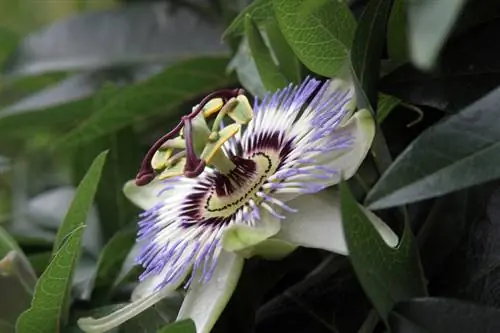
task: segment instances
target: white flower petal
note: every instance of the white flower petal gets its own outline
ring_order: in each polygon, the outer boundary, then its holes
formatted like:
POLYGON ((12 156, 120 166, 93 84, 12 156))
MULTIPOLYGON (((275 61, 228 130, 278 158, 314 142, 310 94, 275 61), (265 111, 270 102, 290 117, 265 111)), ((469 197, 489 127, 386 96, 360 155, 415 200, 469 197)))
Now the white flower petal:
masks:
MULTIPOLYGON (((169 273, 169 269, 166 267, 163 271, 158 274, 148 277, 139 283, 133 291, 131 296, 131 300, 134 301, 147 297, 152 294, 156 291, 158 285, 165 280, 167 273, 169 273)), ((190 270, 186 270, 184 275, 180 277, 170 285, 167 287, 170 292, 165 291, 166 295, 173 293, 184 280, 190 272, 190 270)))
POLYGON ((131 180, 125 183, 123 190, 124 195, 133 203, 140 208, 146 210, 151 208, 158 203, 160 199, 165 197, 168 191, 159 196, 160 191, 166 187, 163 183, 155 179, 150 183, 143 186, 138 186, 135 184, 135 180, 131 180))
POLYGON ((132 302, 128 304, 124 307, 104 317, 96 319, 91 317, 78 319, 78 324, 83 331, 87 332, 98 333, 107 331, 124 323, 146 310, 164 298, 173 296, 176 290, 188 274, 189 270, 182 276, 177 279, 160 290, 155 289, 164 279, 169 270, 165 268, 163 271, 156 275, 147 278, 139 284, 133 292, 131 298, 132 302))
MULTIPOLYGON (((281 231, 274 237, 296 244, 307 247, 323 249, 340 254, 347 255, 348 251, 344 235, 340 211, 340 201, 338 192, 331 190, 326 190, 312 195, 304 195, 289 202, 289 205, 298 209, 298 212, 287 215, 286 219, 282 222, 281 231)), ((372 213, 364 209, 371 221, 389 246, 394 247, 398 245, 398 237, 387 225, 372 213)))
POLYGON ((354 142, 351 147, 345 150, 332 151, 324 155, 318 162, 322 165, 329 169, 340 171, 325 181, 325 186, 330 186, 340 183, 341 174, 344 179, 350 179, 356 172, 364 160, 369 151, 372 144, 375 133, 375 124, 373 118, 368 110, 364 109, 357 112, 346 122, 344 126, 340 127, 337 132, 339 136, 347 132, 352 138, 354 142))
POLYGON ((108 331, 120 325, 141 313, 158 302, 171 292, 171 290, 162 290, 131 303, 104 317, 96 319, 91 317, 81 318, 78 321, 78 325, 84 332, 93 333, 100 333, 108 331))
POLYGON ((222 251, 216 269, 212 278, 206 284, 200 284, 195 278, 186 296, 179 312, 177 320, 191 318, 195 323, 197 333, 209 333, 219 317, 230 298, 236 286, 242 270, 244 259, 236 254, 222 251))

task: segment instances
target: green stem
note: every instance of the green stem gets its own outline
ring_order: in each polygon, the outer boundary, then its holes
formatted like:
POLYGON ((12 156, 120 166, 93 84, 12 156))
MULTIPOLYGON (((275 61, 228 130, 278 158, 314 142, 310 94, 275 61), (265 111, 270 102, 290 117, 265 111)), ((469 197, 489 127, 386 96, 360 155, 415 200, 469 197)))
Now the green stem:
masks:
POLYGON ((358 333, 373 333, 375 329, 379 322, 379 317, 377 313, 374 309, 371 309, 365 320, 362 325, 358 331, 358 333))
POLYGON ((375 162, 378 171, 381 176, 392 163, 392 159, 384 136, 379 125, 377 125, 375 137, 372 145, 371 152, 375 162))

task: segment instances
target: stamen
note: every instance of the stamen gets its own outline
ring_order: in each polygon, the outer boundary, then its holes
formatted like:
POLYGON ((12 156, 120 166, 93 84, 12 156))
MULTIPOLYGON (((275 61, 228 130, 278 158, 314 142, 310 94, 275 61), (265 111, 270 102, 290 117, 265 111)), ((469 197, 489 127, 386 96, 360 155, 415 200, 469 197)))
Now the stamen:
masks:
POLYGON ((279 219, 285 219, 285 216, 279 214, 271 207, 266 203, 262 201, 261 206, 264 208, 276 218, 279 219))
POLYGON ((264 193, 259 191, 258 193, 257 191, 257 195, 261 197, 265 200, 276 205, 289 212, 293 212, 294 213, 298 211, 297 209, 292 208, 281 201, 277 199, 267 195, 264 193))
MULTIPOLYGON (((186 122, 182 119, 175 128, 155 142, 149 150, 143 160, 139 171, 136 177, 136 186, 144 186, 151 182, 154 178, 155 174, 151 164, 151 160, 156 152, 165 142, 179 134, 186 122)), ((235 89, 231 90, 227 89, 214 92, 206 96, 200 103, 196 109, 192 111, 189 115, 185 116, 187 119, 191 120, 199 114, 207 103, 214 98, 221 97, 224 101, 245 93, 243 89, 235 89)), ((188 171, 190 175, 199 171, 200 165, 198 167, 188 171)))

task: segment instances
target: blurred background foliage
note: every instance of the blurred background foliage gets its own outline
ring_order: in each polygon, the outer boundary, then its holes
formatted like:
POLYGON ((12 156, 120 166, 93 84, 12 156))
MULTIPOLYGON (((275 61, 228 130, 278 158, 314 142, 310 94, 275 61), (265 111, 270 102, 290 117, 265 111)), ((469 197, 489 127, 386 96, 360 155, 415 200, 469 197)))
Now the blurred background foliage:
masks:
MULTIPOLYGON (((0 0, 0 256, 16 274, 0 276, 0 333, 13 333, 17 317, 29 307, 36 280, 48 266, 57 240, 59 231, 79 183, 97 155, 107 148, 106 164, 92 166, 99 185, 86 219, 81 252, 72 278, 71 312, 57 332, 79 332, 74 320, 82 315, 107 313, 127 302, 139 269, 133 266, 136 210, 120 192, 125 181, 133 178, 149 145, 166 131, 204 95, 218 88, 241 86, 256 97, 308 76, 334 77, 348 60, 366 96, 360 102, 373 110, 383 133, 382 142, 389 160, 380 162, 369 158, 359 172, 363 184, 351 183, 360 200, 375 183, 394 157, 409 149, 408 166, 418 162, 432 170, 427 174, 411 174, 412 170, 392 168, 369 193, 367 203, 383 208, 407 204, 410 225, 415 234, 431 296, 456 298, 491 308, 445 299, 410 299, 397 305, 388 317, 394 332, 474 332, 497 332, 499 299, 500 202, 498 195, 498 155, 494 149, 500 132, 493 124, 498 111, 500 48, 496 42, 500 29, 500 5, 488 0, 357 1, 195 0, 143 1, 91 0, 0 0), (431 168, 450 159, 460 162, 483 148, 459 132, 441 137, 421 133, 438 123, 443 133, 452 133, 456 123, 444 124, 442 120, 455 113, 476 127, 469 132, 487 136, 490 149, 480 169, 458 169, 452 181, 431 168), (455 142, 467 156, 438 157, 425 155, 429 146, 445 142, 455 142), (439 187, 412 188, 412 181, 429 178, 439 187), (25 255, 7 257, 9 251, 20 249, 25 255), (460 320, 466 313, 474 318, 466 324, 460 320), (403 187, 403 196, 390 197, 403 187), (300 33, 312 28, 313 34, 300 33), (458 180, 457 174, 468 176, 458 180)), ((249 260, 238 288, 216 328, 215 332, 376 332, 384 330, 347 259, 314 250, 301 249, 287 259, 271 263, 255 259, 249 260)), ((183 296, 181 292, 119 328, 116 332, 154 332, 174 318, 183 296)), ((384 212, 390 223, 395 212, 384 212)))

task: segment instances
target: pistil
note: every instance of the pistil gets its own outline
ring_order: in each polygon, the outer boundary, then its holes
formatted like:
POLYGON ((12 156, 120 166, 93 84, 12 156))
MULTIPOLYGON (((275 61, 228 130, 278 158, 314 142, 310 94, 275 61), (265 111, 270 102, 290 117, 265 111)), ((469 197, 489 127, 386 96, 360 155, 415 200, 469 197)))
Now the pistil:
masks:
MULTIPOLYGON (((202 100, 195 110, 194 110, 188 115, 183 117, 182 119, 174 129, 156 141, 147 153, 142 162, 136 178, 136 184, 139 186, 144 186, 151 182, 155 176, 155 172, 152 167, 151 162, 154 155, 162 146, 165 143, 179 134, 182 128, 186 131, 186 125, 191 127, 191 122, 203 109, 206 104, 211 100, 215 98, 222 98, 224 102, 225 102, 244 93, 243 89, 226 89, 211 93, 202 100)), ((191 133, 185 133, 186 141, 190 141, 190 145, 186 142, 186 150, 192 150, 192 154, 188 153, 187 163, 184 170, 186 177, 195 177, 202 173, 205 166, 205 162, 197 157, 193 151, 191 133)))

